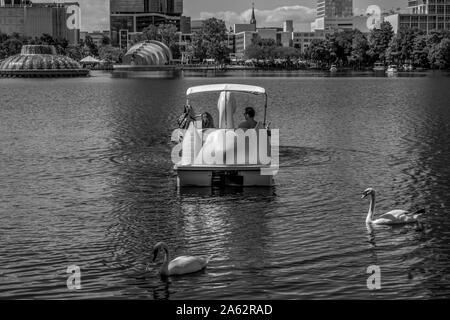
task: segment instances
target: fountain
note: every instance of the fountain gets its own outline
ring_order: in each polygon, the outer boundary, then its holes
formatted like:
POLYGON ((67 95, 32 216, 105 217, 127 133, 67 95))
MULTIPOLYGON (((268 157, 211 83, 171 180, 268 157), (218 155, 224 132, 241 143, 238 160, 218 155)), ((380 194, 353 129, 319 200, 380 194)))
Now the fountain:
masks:
POLYGON ((171 50, 168 46, 161 42, 152 40, 147 40, 133 45, 123 57, 121 65, 114 65, 114 70, 129 71, 167 71, 176 70, 176 66, 171 64, 173 58, 171 50))
POLYGON ((55 47, 48 45, 24 45, 20 54, 7 58, 0 63, 0 77, 72 77, 89 76, 89 70, 83 69, 80 64, 67 56, 57 55, 55 47))

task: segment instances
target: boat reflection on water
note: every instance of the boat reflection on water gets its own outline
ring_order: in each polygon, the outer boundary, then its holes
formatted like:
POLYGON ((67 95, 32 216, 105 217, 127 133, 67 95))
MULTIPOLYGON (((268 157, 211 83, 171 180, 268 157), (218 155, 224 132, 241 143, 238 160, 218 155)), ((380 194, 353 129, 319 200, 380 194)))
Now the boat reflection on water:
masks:
MULTIPOLYGON (((271 256, 270 249, 273 237, 272 223, 274 218, 272 214, 277 210, 277 196, 274 188, 247 188, 223 187, 221 188, 180 188, 177 195, 177 205, 180 216, 184 237, 192 247, 201 248, 201 252, 206 255, 214 254, 214 258, 206 270, 209 275, 219 277, 226 277, 231 274, 248 283, 250 288, 263 282, 243 276, 247 271, 267 264, 267 258, 271 256), (258 282, 251 284, 252 280, 258 282)), ((202 278, 198 281, 207 281, 202 278)))
POLYGON ((224 187, 214 187, 210 188, 194 187, 188 187, 178 188, 178 195, 182 197, 191 196, 193 197, 198 196, 206 197, 204 196, 213 197, 220 197, 230 195, 236 195, 249 196, 253 197, 258 196, 264 197, 265 199, 276 198, 276 187, 253 187, 231 186, 226 186, 224 187))

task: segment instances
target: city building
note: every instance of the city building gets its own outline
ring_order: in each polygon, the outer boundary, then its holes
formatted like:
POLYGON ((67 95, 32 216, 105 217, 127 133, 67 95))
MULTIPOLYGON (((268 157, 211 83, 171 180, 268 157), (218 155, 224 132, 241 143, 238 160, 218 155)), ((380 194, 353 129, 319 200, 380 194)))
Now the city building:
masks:
POLYGON ((191 33, 191 18, 186 16, 181 16, 180 23, 180 32, 184 34, 188 34, 191 33))
POLYGON ((0 0, 0 31, 7 34, 15 33, 27 37, 36 38, 40 37, 44 34, 48 34, 54 38, 61 40, 65 39, 71 44, 78 44, 80 36, 80 8, 78 2, 44 3, 32 3, 31 1, 13 0, 0 0))
POLYGON ((315 21, 311 25, 312 31, 317 30, 353 30, 353 0, 318 0, 317 5, 317 17, 315 21))
POLYGON ((277 32, 282 32, 284 31, 283 27, 260 27, 255 30, 258 31, 264 32, 264 30, 275 30, 277 32))
POLYGON ((204 20, 192 20, 191 23, 191 33, 198 33, 202 30, 203 26, 204 20))
POLYGON ((292 39, 293 47, 299 49, 303 54, 313 40, 324 40, 326 36, 324 31, 316 31, 314 32, 293 32, 292 35, 292 39))
POLYGON ((257 24, 254 5, 253 3, 252 10, 252 16, 249 24, 234 24, 234 56, 236 60, 240 60, 244 59, 245 51, 252 43, 254 39, 258 38, 265 39, 272 39, 278 46, 289 47, 293 46, 293 20, 288 20, 284 22, 283 27, 261 27, 257 28, 257 24))
POLYGON ((239 33, 235 34, 235 56, 237 60, 243 60, 244 58, 246 48, 250 46, 255 38, 257 37, 257 33, 256 32, 248 31, 244 31, 239 33))
POLYGON ((288 47, 292 46, 292 32, 285 32, 281 31, 277 28, 258 28, 256 32, 249 31, 245 31, 235 34, 235 55, 237 60, 242 60, 245 54, 245 50, 252 44, 253 40, 257 38, 274 40, 278 46, 288 47))
POLYGON ((128 43, 130 35, 142 32, 148 25, 174 24, 179 31, 181 28, 181 18, 183 11, 183 0, 110 0, 110 26, 112 45, 123 47, 128 47, 128 43))
POLYGON ((290 32, 290 33, 294 32, 294 29, 293 20, 286 20, 283 25, 283 31, 286 32, 290 32))
POLYGON ((392 26, 396 34, 401 30, 415 29, 419 29, 427 33, 434 30, 450 30, 450 0, 410 0, 408 3, 410 13, 404 14, 395 14, 384 17, 384 21, 388 21, 392 26))
POLYGON ((256 25, 254 24, 234 24, 232 29, 235 34, 238 33, 247 31, 250 32, 255 32, 256 30, 256 25))

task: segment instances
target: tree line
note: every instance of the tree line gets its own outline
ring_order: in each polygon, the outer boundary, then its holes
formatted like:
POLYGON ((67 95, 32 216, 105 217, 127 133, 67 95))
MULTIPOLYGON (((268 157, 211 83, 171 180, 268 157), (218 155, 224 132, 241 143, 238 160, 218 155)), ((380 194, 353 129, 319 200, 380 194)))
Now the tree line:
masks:
MULTIPOLYGON (((284 47, 269 39, 254 38, 251 45, 246 48, 245 55, 247 59, 267 60, 284 59, 288 61, 302 59, 316 63, 319 67, 334 64, 343 67, 358 69, 370 67, 376 62, 382 62, 386 64, 411 64, 417 67, 444 69, 450 68, 450 31, 433 31, 428 33, 415 29, 402 30, 398 34, 394 34, 391 24, 383 21, 379 29, 374 29, 369 34, 365 34, 358 30, 334 32, 326 35, 324 39, 314 39, 303 52, 298 48, 284 47)), ((131 44, 146 40, 158 40, 169 46, 175 59, 179 59, 183 50, 192 60, 201 61, 210 58, 214 59, 217 63, 228 63, 232 47, 229 42, 225 21, 213 18, 204 21, 202 29, 192 35, 191 42, 180 46, 177 30, 174 25, 166 24, 146 27, 141 34, 133 36, 131 44)), ((7 35, 0 32, 0 60, 11 55, 18 54, 23 44, 49 44, 55 46, 59 54, 65 54, 77 60, 89 55, 97 56, 101 59, 120 63, 125 51, 111 46, 111 40, 107 37, 103 38, 101 43, 98 47, 89 35, 77 45, 69 45, 67 41, 55 39, 48 35, 43 35, 39 38, 26 38, 17 34, 7 35)))
POLYGON ((204 21, 202 29, 192 34, 191 41, 183 45, 180 45, 179 33, 174 25, 168 24, 162 24, 158 26, 151 25, 144 29, 142 33, 132 36, 132 44, 147 40, 156 40, 165 43, 171 49, 174 59, 180 59, 182 51, 189 56, 191 60, 202 61, 209 58, 213 59, 219 63, 223 63, 227 61, 232 50, 228 45, 228 40, 227 29, 224 21, 215 18, 211 18, 204 21))
POLYGON ((1 60, 13 55, 19 54, 23 45, 54 45, 58 54, 68 56, 78 61, 88 56, 95 56, 103 60, 115 63, 121 62, 121 60, 124 54, 124 50, 111 46, 111 41, 109 37, 104 36, 99 46, 93 41, 91 36, 87 35, 85 40, 81 40, 78 44, 74 45, 70 44, 66 39, 60 39, 54 38, 50 35, 44 34, 40 37, 33 38, 29 37, 25 37, 19 34, 15 33, 8 35, 0 32, 0 60, 1 60))
POLYGON ((423 68, 444 69, 450 68, 450 31, 433 31, 428 34, 420 30, 416 29, 401 30, 398 34, 394 34, 391 24, 388 22, 383 22, 379 29, 374 29, 367 35, 357 30, 337 32, 326 35, 326 38, 322 40, 313 40, 302 56, 306 59, 316 62, 320 65, 326 65, 335 64, 346 67, 359 68, 370 67, 376 62, 381 62, 385 64, 393 64, 397 65, 408 64, 423 68))

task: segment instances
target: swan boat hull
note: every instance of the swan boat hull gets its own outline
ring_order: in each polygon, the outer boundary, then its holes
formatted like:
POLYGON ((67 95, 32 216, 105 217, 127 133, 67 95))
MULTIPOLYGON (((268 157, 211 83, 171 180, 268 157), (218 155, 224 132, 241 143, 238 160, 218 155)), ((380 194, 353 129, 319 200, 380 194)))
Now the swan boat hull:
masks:
POLYGON ((275 184, 273 175, 263 175, 260 170, 267 167, 258 165, 250 166, 195 166, 190 165, 186 166, 175 166, 175 171, 177 175, 177 183, 178 187, 200 187, 223 186, 231 186, 254 187, 260 186, 267 187, 273 186, 275 184))

